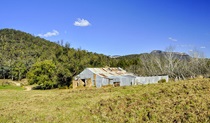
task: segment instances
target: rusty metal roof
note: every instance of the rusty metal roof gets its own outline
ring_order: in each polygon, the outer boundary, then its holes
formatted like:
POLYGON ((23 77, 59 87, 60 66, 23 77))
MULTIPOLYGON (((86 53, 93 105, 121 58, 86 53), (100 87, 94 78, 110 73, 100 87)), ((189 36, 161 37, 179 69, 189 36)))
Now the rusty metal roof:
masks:
POLYGON ((126 71, 119 67, 117 68, 86 68, 88 69, 94 73, 102 77, 109 78, 107 77, 116 76, 127 75, 131 75, 131 73, 127 73, 126 71))

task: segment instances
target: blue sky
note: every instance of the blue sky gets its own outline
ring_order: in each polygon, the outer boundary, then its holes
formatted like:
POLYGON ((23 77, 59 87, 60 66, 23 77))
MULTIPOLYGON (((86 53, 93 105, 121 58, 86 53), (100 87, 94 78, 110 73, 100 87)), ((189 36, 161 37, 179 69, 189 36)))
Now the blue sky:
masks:
POLYGON ((93 52, 101 53, 107 55, 119 55, 136 54, 150 52, 153 50, 164 50, 170 46, 175 46, 175 51, 189 53, 189 51, 196 49, 204 53, 206 57, 210 57, 210 0, 15 0, 1 0, 0 5, 0 29, 5 28, 11 28, 23 31, 53 41, 62 40, 71 44, 71 47, 84 49, 93 52))

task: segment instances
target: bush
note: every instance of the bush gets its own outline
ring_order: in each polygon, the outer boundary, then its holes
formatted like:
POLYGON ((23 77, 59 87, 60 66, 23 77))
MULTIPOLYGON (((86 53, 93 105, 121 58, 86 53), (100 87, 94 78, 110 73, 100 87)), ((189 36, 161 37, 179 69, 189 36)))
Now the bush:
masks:
POLYGON ((72 89, 73 87, 73 83, 71 83, 69 87, 69 89, 72 89))
POLYGON ((43 61, 35 63, 27 74, 28 81, 30 85, 35 84, 36 84, 40 85, 42 89, 50 89, 55 87, 56 85, 57 87, 57 81, 56 83, 57 78, 56 73, 56 67, 54 63, 50 60, 46 60, 44 61, 43 61))
POLYGON ((69 87, 67 86, 60 86, 59 84, 58 88, 61 89, 69 89, 69 87))
POLYGON ((159 83, 166 83, 166 79, 162 79, 157 82, 159 83))

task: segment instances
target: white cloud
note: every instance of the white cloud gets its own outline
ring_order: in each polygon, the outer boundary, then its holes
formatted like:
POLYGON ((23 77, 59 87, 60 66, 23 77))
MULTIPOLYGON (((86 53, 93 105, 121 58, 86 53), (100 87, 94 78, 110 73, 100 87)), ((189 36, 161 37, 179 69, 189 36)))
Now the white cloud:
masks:
POLYGON ((77 21, 74 22, 74 25, 77 26, 85 27, 86 26, 90 26, 91 25, 89 21, 87 20, 78 18, 77 21))
POLYGON ((59 32, 56 30, 52 30, 52 32, 48 32, 44 34, 38 34, 38 36, 43 37, 50 37, 59 35, 59 32))
POLYGON ((202 49, 203 49, 207 48, 204 46, 199 47, 202 49))
POLYGON ((178 40, 171 37, 168 38, 168 39, 175 42, 178 40))

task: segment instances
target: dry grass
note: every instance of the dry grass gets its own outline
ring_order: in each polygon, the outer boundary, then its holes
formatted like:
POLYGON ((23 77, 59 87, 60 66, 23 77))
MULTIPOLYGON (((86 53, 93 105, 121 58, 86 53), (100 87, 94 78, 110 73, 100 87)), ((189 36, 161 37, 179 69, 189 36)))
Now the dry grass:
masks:
POLYGON ((94 105, 94 104, 102 99, 106 99, 111 97, 115 93, 110 94, 103 90, 97 89, 89 89, 87 90, 48 90, 44 91, 38 90, 28 91, 6 90, 0 90, 0 122, 17 122, 21 123, 26 122, 53 122, 57 123, 58 122, 82 122, 91 121, 91 113, 87 109, 94 105))
POLYGON ((177 82, 172 82, 166 83, 127 87, 118 87, 114 88, 110 87, 98 89, 93 88, 89 89, 69 90, 51 90, 41 91, 37 90, 29 91, 5 90, 0 90, 0 122, 14 122, 18 123, 27 122, 67 122, 65 123, 74 122, 145 122, 210 122, 210 79, 199 79, 197 80, 193 80, 177 82))

